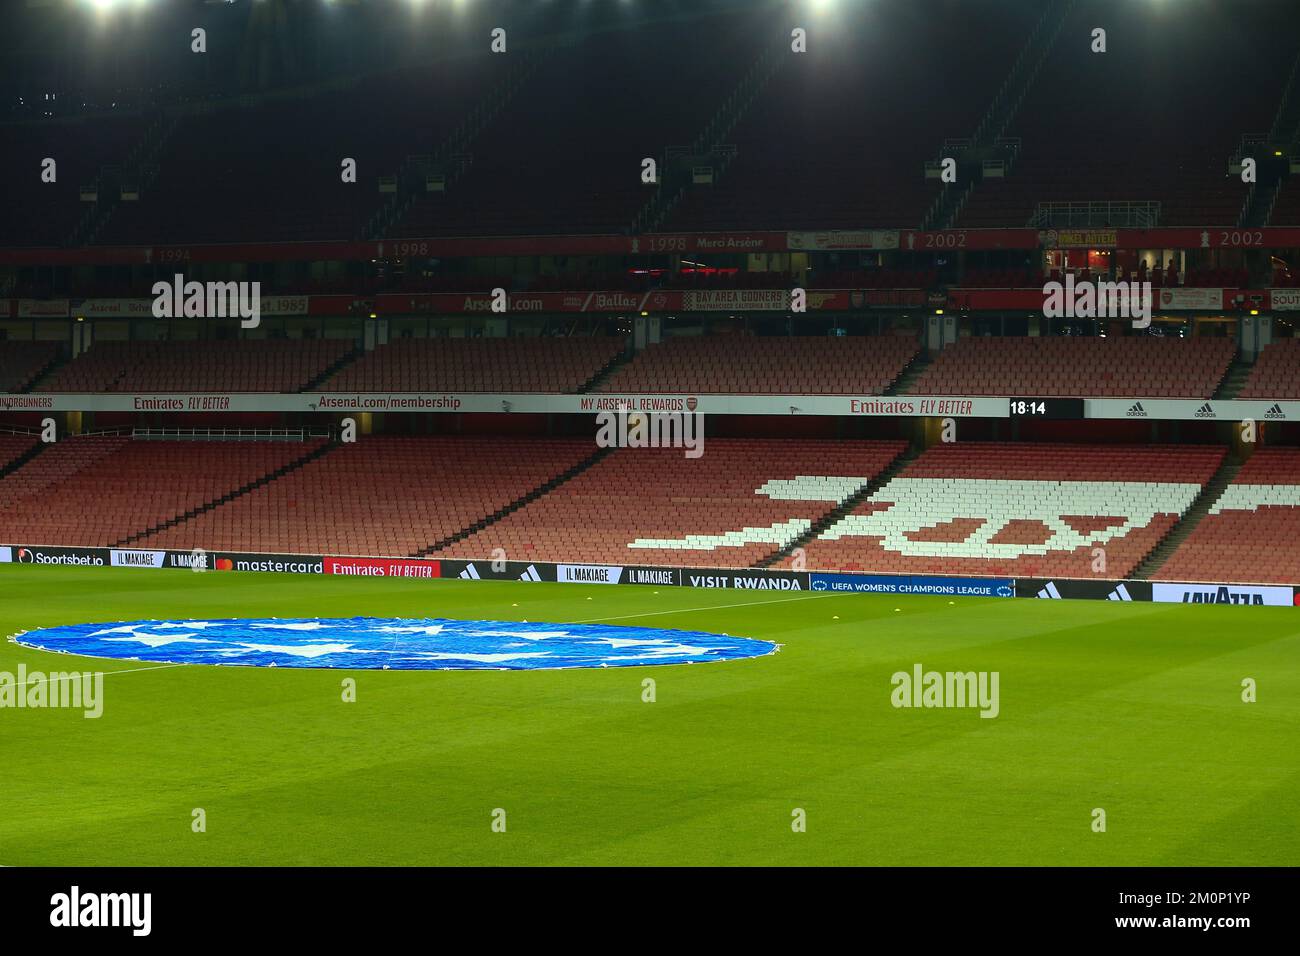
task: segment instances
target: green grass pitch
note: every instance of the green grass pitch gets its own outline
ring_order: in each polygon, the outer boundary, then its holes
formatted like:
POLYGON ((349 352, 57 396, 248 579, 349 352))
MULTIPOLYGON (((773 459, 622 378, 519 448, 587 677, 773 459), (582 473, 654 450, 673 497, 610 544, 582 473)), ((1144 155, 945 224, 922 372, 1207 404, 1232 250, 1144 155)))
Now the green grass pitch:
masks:
POLYGON ((1293 865, 1300 862, 1300 619, 1297 609, 886 596, 284 576, 280 575, 0 566, 0 634, 61 623, 216 616, 435 616, 565 622, 601 620, 714 631, 779 641, 782 653, 752 660, 696 665, 537 672, 348 671, 154 665, 47 654, 0 642, 0 670, 104 670, 105 711, 97 721, 70 710, 0 710, 0 865, 474 864, 1293 865), (918 663, 927 669, 1000 672, 1000 716, 982 720, 974 709, 894 709, 889 677, 918 663), (1242 679, 1258 681, 1258 702, 1242 702, 1242 679), (356 678, 357 702, 342 701, 341 681, 356 678), (206 811, 207 832, 191 832, 194 808, 206 811), (492 832, 495 808, 506 810, 506 833, 492 832), (1093 808, 1106 811, 1106 832, 1093 832, 1093 808), (645 677, 656 680, 654 703, 641 700, 645 677), (806 812, 806 832, 791 831, 795 808, 806 812))

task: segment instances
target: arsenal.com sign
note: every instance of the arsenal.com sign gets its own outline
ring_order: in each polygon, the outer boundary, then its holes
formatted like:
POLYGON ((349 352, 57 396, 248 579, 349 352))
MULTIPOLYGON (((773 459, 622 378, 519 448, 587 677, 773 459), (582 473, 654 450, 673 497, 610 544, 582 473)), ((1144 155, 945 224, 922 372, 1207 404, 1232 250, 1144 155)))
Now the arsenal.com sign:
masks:
POLYGON ((1222 288, 1174 288, 1170 289, 1162 289, 1160 293, 1160 308, 1172 310, 1198 310, 1221 311, 1224 307, 1224 296, 1222 288))

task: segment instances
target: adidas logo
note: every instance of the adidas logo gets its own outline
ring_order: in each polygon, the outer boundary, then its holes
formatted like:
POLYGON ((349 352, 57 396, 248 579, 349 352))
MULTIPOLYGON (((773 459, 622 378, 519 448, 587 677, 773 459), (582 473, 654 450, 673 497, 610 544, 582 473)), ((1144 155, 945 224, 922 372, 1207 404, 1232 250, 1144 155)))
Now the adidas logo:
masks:
POLYGON ((1267 419, 1286 419, 1286 414, 1281 408, 1279 403, 1274 403, 1266 412, 1264 417, 1267 419))
POLYGON ((1038 592, 1037 597, 1040 599, 1063 599, 1054 582, 1048 582, 1045 587, 1038 592))
POLYGON ((458 576, 460 579, 481 580, 481 577, 473 563, 470 563, 458 576))
POLYGON ((1198 418, 1216 418, 1217 416, 1209 402, 1206 402, 1195 411, 1194 416, 1198 418))
POLYGON ((524 572, 520 576, 519 580, 526 582, 540 582, 541 578, 534 565, 530 564, 524 572))
POLYGON ((1128 410, 1126 414, 1129 417, 1147 417, 1147 412, 1140 401, 1134 403, 1128 410))
POLYGON ((1133 600, 1126 588, 1124 584, 1121 583, 1111 592, 1107 595, 1107 600, 1116 601, 1131 601, 1133 600))

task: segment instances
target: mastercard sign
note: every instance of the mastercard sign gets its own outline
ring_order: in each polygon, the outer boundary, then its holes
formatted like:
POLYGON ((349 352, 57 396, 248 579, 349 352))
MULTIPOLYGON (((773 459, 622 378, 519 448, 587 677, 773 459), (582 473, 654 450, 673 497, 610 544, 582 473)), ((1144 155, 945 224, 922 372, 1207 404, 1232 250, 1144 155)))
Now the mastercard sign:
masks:
POLYGON ((224 553, 214 555, 213 566, 216 571, 293 573, 298 574, 324 574, 323 558, 319 556, 252 553, 224 553))

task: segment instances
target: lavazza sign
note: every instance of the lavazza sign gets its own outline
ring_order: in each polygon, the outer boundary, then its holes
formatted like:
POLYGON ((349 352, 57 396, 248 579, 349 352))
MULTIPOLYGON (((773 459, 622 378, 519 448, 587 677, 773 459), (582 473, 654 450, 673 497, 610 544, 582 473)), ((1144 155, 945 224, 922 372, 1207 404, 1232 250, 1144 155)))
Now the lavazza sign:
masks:
POLYGON ((1183 603, 1286 606, 1292 605, 1295 600, 1295 589, 1287 586, 1255 586, 1224 584, 1202 584, 1154 583, 1152 601, 1167 603, 1183 603))

